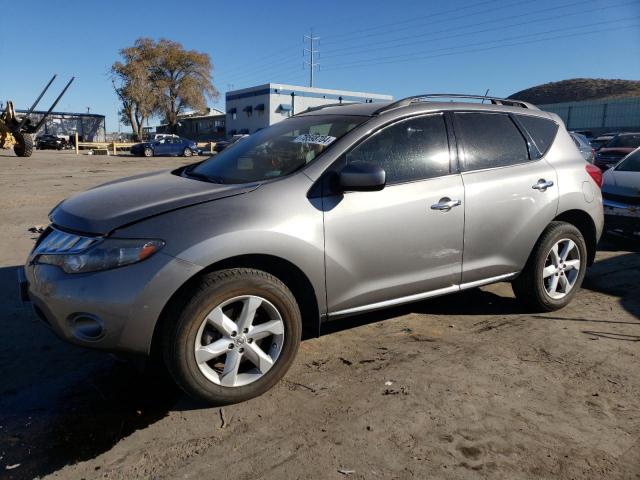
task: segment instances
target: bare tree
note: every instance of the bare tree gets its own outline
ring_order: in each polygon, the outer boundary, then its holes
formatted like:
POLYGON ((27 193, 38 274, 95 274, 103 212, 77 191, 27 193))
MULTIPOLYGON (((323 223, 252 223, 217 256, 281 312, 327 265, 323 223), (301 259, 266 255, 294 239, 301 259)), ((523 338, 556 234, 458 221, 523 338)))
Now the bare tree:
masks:
POLYGON ((133 47, 124 48, 119 51, 122 61, 116 61, 112 66, 110 71, 114 89, 122 104, 120 112, 122 122, 131 125, 135 140, 141 140, 144 122, 157 111, 157 101, 154 91, 154 86, 151 75, 155 43, 151 40, 142 38, 137 40, 133 47))
POLYGON ((158 113, 163 116, 171 131, 175 133, 179 115, 188 109, 203 111, 206 107, 208 98, 212 100, 217 99, 218 93, 213 84, 211 59, 208 54, 190 50, 185 50, 181 44, 170 40, 162 39, 155 44, 151 72, 151 77, 156 95, 156 105, 158 113))

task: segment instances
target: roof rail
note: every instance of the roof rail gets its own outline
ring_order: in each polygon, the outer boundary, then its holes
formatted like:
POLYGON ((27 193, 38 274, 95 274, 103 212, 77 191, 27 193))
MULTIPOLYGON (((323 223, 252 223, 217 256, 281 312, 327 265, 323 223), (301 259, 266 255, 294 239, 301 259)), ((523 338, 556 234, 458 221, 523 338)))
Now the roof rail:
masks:
POLYGON ((513 99, 507 99, 482 95, 452 94, 422 94, 404 98, 383 107, 375 111, 374 114, 379 114, 392 109, 404 107, 416 103, 427 101, 431 99, 449 98, 454 99, 474 99, 483 101, 487 100, 491 102, 491 104, 525 108, 539 110, 536 106, 530 103, 513 99))
POLYGON ((319 105, 320 106, 308 107, 308 108, 304 110, 294 114, 293 116, 301 115, 302 114, 311 112, 324 109, 324 108, 340 106, 348 105, 352 105, 357 102, 342 102, 338 103, 334 103, 319 105))

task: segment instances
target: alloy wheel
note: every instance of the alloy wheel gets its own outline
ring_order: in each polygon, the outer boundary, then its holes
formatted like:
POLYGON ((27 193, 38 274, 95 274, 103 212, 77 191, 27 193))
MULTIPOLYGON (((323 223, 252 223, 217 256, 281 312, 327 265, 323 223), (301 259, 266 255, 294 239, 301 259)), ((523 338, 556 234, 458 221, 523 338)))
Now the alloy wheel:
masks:
POLYGON ((284 322, 280 313, 274 305, 262 297, 251 295, 242 295, 225 301, 211 310, 202 323, 196 335, 194 347, 194 354, 199 369, 204 376, 213 383, 226 387, 239 387, 255 382, 268 372, 277 361, 281 353, 285 334, 284 322))
POLYGON ((564 238, 556 242, 549 252, 546 258, 542 278, 543 284, 547 295, 556 300, 565 297, 573 288, 579 276, 581 265, 580 252, 576 243, 572 240, 564 238))

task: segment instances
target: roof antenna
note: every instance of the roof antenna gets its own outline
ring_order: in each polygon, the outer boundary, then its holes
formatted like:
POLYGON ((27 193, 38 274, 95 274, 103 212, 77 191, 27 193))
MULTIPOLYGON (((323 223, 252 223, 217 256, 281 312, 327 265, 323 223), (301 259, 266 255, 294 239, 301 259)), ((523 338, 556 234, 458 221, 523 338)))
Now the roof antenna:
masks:
POLYGON ((485 101, 490 89, 488 88, 485 93, 481 103, 483 104, 484 102, 485 101))

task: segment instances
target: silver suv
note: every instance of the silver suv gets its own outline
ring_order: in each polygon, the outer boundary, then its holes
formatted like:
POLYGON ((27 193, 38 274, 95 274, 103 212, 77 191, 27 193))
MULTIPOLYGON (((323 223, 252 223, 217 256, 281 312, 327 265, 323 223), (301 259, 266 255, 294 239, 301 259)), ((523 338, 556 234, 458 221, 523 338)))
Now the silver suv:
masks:
POLYGON ((238 402, 264 393, 284 375, 294 360, 302 335, 319 335, 324 324, 352 315, 509 280, 517 297, 533 310, 548 311, 566 306, 580 287, 587 266, 592 263, 603 225, 600 170, 584 161, 559 117, 520 101, 452 95, 454 102, 427 94, 388 104, 357 104, 325 107, 299 114, 252 135, 211 159, 172 171, 146 174, 105 184, 62 201, 50 214, 51 225, 38 240, 25 268, 22 286, 39 316, 63 339, 87 347, 162 358, 173 378, 190 395, 215 404, 238 402))

